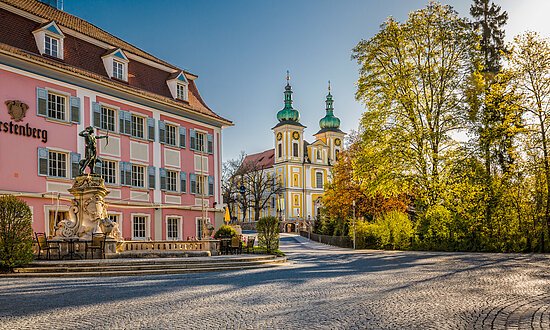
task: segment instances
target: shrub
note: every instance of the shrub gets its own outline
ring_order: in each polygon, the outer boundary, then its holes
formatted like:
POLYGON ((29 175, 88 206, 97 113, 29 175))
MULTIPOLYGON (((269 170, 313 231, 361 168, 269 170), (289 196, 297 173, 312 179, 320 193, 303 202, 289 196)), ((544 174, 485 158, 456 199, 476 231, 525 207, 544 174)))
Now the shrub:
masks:
POLYGON ((258 245, 266 249, 267 253, 271 253, 278 249, 279 245, 279 222, 277 218, 272 216, 260 218, 257 224, 258 240, 258 245))
MULTIPOLYGON (((357 222, 356 227, 357 242, 359 242, 358 247, 362 248, 366 247, 371 248, 396 249, 409 249, 414 232, 412 223, 406 214, 398 211, 390 211, 376 218, 374 223, 364 222, 357 222)), ((352 237, 354 230, 350 230, 349 236, 352 237)))
POLYGON ((214 236, 214 238, 218 239, 224 237, 232 237, 237 235, 237 234, 236 230, 232 227, 228 225, 222 225, 216 232, 214 236))
POLYGON ((0 268, 11 270, 12 268, 25 265, 33 260, 32 245, 32 217, 31 210, 25 202, 11 195, 0 196, 0 268))

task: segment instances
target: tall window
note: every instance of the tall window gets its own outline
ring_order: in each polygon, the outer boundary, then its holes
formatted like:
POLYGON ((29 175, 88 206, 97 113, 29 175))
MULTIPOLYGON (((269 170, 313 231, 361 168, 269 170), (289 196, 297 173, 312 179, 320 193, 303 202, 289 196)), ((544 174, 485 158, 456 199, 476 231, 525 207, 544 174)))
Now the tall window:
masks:
POLYGON ((120 80, 124 80, 124 65, 123 63, 116 60, 113 60, 113 77, 120 80))
POLYGON ((101 107, 100 126, 102 129, 111 131, 115 131, 115 110, 113 109, 107 108, 105 107, 101 107))
POLYGON ((299 157, 299 154, 298 143, 293 143, 293 157, 299 157))
POLYGON ((316 187, 319 188, 323 188, 323 173, 321 172, 316 172, 316 187))
POLYGON ((166 189, 169 191, 177 191, 177 181, 178 173, 177 171, 173 171, 167 170, 166 173, 166 189))
POLYGON ((200 132, 196 132, 196 150, 204 152, 205 151, 206 139, 206 134, 200 132))
POLYGON ((322 160, 321 151, 322 150, 317 150, 316 155, 317 153, 317 160, 322 160))
POLYGON ((207 181, 207 177, 202 175, 197 175, 197 188, 196 193, 197 195, 201 195, 205 194, 205 186, 207 181))
POLYGON ((196 219, 196 228, 197 238, 200 239, 202 238, 203 226, 201 218, 197 218, 199 219, 196 219))
POLYGON ((179 221, 180 219, 176 217, 168 217, 167 220, 167 239, 170 240, 175 240, 179 239, 179 221))
POLYGON ((116 184, 117 171, 116 167, 116 163, 115 161, 103 160, 102 158, 101 169, 101 174, 105 182, 105 183, 112 184, 116 184))
POLYGON ((55 119, 61 120, 65 121, 66 115, 66 97, 49 92, 48 93, 48 117, 55 119))
POLYGON ((176 126, 167 124, 165 133, 166 138, 165 140, 166 144, 173 145, 175 146, 176 144, 176 126))
POLYGON ((182 84, 177 84, 176 88, 177 94, 177 99, 183 100, 187 100, 187 86, 186 86, 182 84))
POLYGON ((339 159, 339 153, 340 151, 339 150, 335 150, 335 160, 338 161, 339 159))
POLYGON ((143 138, 144 134, 144 118, 132 114, 131 119, 131 135, 138 138, 143 138))
POLYGON ((144 216, 133 216, 133 229, 132 236, 133 234, 133 239, 145 239, 146 237, 146 217, 144 216))
POLYGON ((143 187, 145 186, 144 175, 145 171, 145 167, 144 166, 136 165, 132 165, 131 178, 131 185, 135 187, 143 187))
POLYGON ((278 145, 278 157, 282 157, 282 145, 280 142, 278 145))
POLYGON ((67 178, 67 154, 65 153, 53 151, 49 150, 48 153, 48 176, 67 178))
POLYGON ((59 56, 59 39, 52 37, 48 35, 45 35, 45 47, 44 51, 47 55, 58 58, 59 56))

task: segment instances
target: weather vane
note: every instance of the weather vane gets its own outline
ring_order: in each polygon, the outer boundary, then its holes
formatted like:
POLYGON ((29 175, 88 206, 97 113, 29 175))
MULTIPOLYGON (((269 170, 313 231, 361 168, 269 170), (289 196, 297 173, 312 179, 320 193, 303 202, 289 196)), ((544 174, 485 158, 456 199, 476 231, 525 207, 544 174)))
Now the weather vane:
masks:
POLYGON ((329 81, 328 79, 328 90, 330 94, 331 88, 330 79, 329 81))
POLYGON ((289 74, 289 70, 287 70, 287 74, 286 79, 288 84, 290 78, 289 74))

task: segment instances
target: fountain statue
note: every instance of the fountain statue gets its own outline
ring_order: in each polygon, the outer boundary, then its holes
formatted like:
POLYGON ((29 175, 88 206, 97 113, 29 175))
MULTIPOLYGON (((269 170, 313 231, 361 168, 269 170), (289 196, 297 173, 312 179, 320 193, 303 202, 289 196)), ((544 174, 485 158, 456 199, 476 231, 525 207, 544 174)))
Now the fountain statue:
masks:
POLYGON ((121 240, 121 234, 117 223, 110 220, 107 214, 107 205, 105 202, 105 198, 109 193, 104 184, 103 178, 99 175, 94 173, 95 164, 102 161, 97 156, 97 139, 104 139, 108 142, 108 135, 104 136, 95 136, 94 129, 91 125, 78 134, 85 139, 85 157, 80 162, 79 173, 69 191, 74 197, 72 201, 72 206, 69 211, 69 219, 65 219, 59 222, 56 227, 55 236, 60 238, 67 237, 77 237, 83 239, 90 239, 93 233, 104 233, 110 238, 116 240, 121 240), (85 173, 87 166, 89 169, 89 174, 85 173))

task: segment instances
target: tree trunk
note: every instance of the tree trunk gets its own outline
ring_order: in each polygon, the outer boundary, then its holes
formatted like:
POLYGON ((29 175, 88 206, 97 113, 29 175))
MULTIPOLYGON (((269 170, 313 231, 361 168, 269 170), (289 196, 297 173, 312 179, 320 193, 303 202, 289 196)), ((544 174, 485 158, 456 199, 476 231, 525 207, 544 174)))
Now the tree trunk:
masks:
MULTIPOLYGON (((540 117, 541 127, 541 132, 543 151, 543 161, 546 183, 546 190, 545 194, 546 194, 545 198, 546 202, 544 220, 546 225, 546 229, 547 233, 550 233, 550 165, 548 159, 548 149, 545 131, 544 121, 540 117)), ((544 244, 542 248, 544 252, 545 250, 544 244)))

